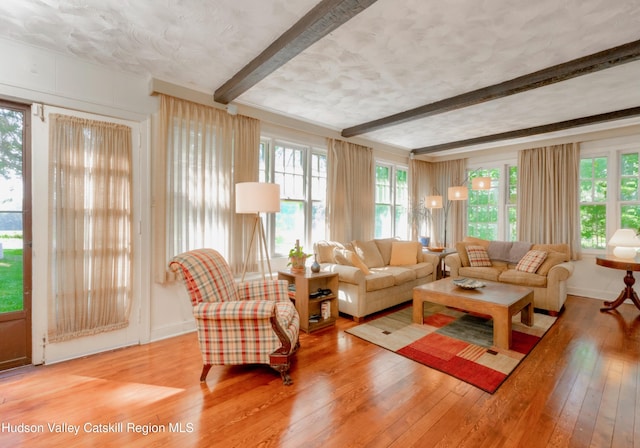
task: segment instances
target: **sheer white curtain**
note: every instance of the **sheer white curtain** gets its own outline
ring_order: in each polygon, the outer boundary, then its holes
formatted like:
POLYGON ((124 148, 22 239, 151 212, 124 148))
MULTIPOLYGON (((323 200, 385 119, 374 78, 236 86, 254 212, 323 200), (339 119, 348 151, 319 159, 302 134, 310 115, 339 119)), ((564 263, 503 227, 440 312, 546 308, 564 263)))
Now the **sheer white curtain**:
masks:
POLYGON ((375 226, 374 219, 375 185, 373 152, 371 148, 335 139, 327 139, 328 154, 327 159, 327 234, 331 240, 343 242, 347 242, 358 239, 365 240, 373 238, 375 226))
POLYGON ((52 290, 49 296, 49 340, 54 342, 121 328, 128 326, 132 287, 132 156, 131 128, 122 125, 53 114, 50 118, 50 178, 51 244, 49 254, 52 268, 52 290))
POLYGON ((519 240, 537 243, 552 244, 569 243, 573 259, 577 258, 580 246, 579 187, 579 145, 572 143, 561 145, 531 149, 520 151, 518 157, 518 219, 517 230, 519 240))
POLYGON ((225 111, 165 95, 160 95, 161 104, 159 121, 157 153, 154 168, 154 269, 156 281, 163 283, 173 278, 167 269, 168 262, 173 256, 188 250, 205 247, 214 248, 222 254, 236 272, 240 272, 243 260, 245 237, 251 232, 245 231, 253 222, 235 214, 235 183, 247 181, 257 181, 258 175, 260 124, 258 120, 238 115, 230 115, 225 111))

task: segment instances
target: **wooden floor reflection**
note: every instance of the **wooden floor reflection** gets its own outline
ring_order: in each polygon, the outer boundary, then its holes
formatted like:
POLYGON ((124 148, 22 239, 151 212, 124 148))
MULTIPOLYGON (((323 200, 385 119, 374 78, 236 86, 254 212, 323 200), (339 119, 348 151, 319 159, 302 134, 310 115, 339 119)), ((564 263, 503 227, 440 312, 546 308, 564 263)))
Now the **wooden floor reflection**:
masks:
POLYGON ((201 364, 195 333, 57 364, 9 371, 0 375, 0 446, 61 446, 254 447, 344 447, 351 446, 384 447, 490 446, 501 447, 640 447, 640 371, 637 365, 640 351, 640 312, 632 305, 624 304, 615 311, 600 313, 602 301, 570 296, 558 321, 528 357, 493 395, 344 333, 354 323, 341 317, 336 328, 301 336, 301 346, 290 372, 295 384, 286 388, 276 372, 263 366, 213 367, 205 384, 198 383, 201 364))

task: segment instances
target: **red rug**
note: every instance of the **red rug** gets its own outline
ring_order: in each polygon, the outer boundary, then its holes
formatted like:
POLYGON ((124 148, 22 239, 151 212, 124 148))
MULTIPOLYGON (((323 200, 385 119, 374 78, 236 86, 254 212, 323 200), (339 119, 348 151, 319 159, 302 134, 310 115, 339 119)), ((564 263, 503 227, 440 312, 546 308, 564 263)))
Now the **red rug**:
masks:
POLYGON ((533 326, 529 327, 521 323, 519 314, 513 317, 512 345, 509 350, 500 349, 492 345, 493 331, 492 320, 487 316, 480 316, 435 304, 425 303, 424 325, 412 324, 412 308, 409 307, 347 330, 349 333, 420 363, 448 374, 490 393, 494 393, 552 326, 557 318, 535 312, 533 326))

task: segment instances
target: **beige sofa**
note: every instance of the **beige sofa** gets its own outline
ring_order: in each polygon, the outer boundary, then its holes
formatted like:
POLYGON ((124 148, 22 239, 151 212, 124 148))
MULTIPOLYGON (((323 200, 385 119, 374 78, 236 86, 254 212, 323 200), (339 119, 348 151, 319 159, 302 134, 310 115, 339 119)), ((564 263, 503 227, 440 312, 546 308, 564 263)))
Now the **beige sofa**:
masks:
POLYGON ((511 244, 506 242, 493 242, 476 238, 468 237, 456 244, 457 253, 448 255, 445 259, 445 264, 449 269, 452 277, 463 277, 507 283, 530 287, 534 292, 534 307, 540 309, 548 311, 551 315, 557 315, 562 309, 566 300, 567 290, 567 279, 572 275, 574 267, 570 259, 570 250, 568 244, 528 244, 520 242, 511 244), (516 269, 518 263, 529 250, 546 252, 546 256, 535 272, 526 272, 516 269), (489 256, 491 265, 483 267, 471 266, 468 251, 469 246, 481 246, 485 248, 489 256))
POLYGON ((339 288, 338 295, 339 311, 352 316, 354 320, 359 321, 366 316, 412 299, 412 290, 416 286, 433 281, 436 277, 439 258, 431 254, 424 254, 419 243, 389 238, 364 241, 355 241, 345 244, 327 241, 322 241, 315 244, 315 253, 323 271, 335 272, 339 274, 339 288))

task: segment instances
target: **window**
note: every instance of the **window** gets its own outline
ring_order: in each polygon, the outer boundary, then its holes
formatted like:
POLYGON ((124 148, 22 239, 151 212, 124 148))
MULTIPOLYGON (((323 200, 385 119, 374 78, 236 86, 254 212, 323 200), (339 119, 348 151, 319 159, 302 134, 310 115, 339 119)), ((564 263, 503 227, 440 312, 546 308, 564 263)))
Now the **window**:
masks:
POLYGON ((272 181, 280 185, 281 209, 268 224, 272 245, 270 252, 277 256, 286 256, 298 239, 308 254, 314 242, 325 239, 326 182, 327 176, 327 154, 322 150, 302 145, 288 143, 273 139, 263 138, 260 147, 260 181, 272 181))
POLYGON ((585 143, 581 145, 580 180, 581 247, 586 250, 602 251, 607 249, 607 241, 618 228, 640 230, 640 149, 637 142, 637 135, 585 143))
POLYGON ((639 169, 639 152, 625 153, 621 154, 620 165, 620 193, 619 197, 620 203, 620 228, 626 228, 640 230, 640 206, 639 183, 640 172, 639 169))
POLYGON ((408 213, 408 172, 406 168, 383 164, 376 164, 375 211, 375 237, 377 238, 397 236, 406 240, 409 236, 408 213))
POLYGON ((508 178, 508 182, 506 199, 505 203, 507 218, 507 227, 508 225, 507 238, 508 241, 517 241, 517 189, 518 171, 517 166, 511 165, 507 166, 508 178))
POLYGON ((470 189, 467 207, 467 235, 489 240, 516 240, 516 210, 517 188, 517 167, 506 165, 502 168, 477 169, 469 172, 468 177, 469 185, 474 177, 488 177, 492 179, 490 190, 474 190, 470 189), (502 194, 504 198, 504 206, 500 207, 502 194), (501 186, 504 186, 505 192, 501 192, 501 186))
POLYGON ((589 157, 580 159, 580 210, 581 232, 581 247, 589 249, 604 249, 606 246, 606 238, 607 187, 608 161, 607 157, 589 157))

